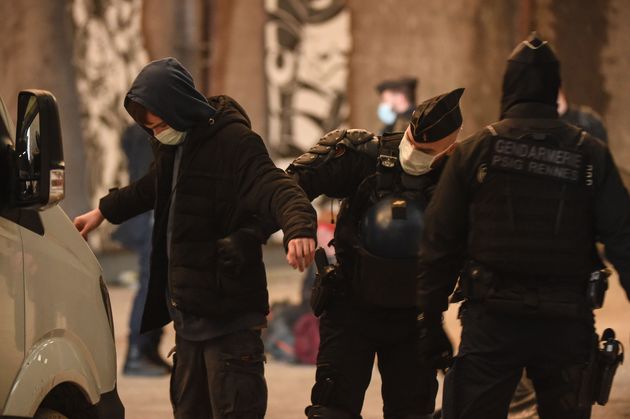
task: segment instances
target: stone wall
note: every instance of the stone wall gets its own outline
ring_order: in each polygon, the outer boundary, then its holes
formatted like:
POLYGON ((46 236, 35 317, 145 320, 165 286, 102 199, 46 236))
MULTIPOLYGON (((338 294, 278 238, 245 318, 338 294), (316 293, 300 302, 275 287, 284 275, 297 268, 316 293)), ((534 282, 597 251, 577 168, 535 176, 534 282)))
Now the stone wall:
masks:
POLYGON ((61 205, 70 216, 77 215, 88 208, 88 187, 85 174, 85 159, 79 115, 79 104, 75 82, 76 74, 72 64, 73 44, 73 27, 69 1, 63 0, 52 0, 43 2, 39 0, 0 1, 0 14, 2 21, 0 28, 0 92, 15 123, 17 108, 17 95, 20 90, 36 88, 52 91, 58 101, 64 145, 64 154, 67 172, 66 181, 66 198, 61 205))
MULTIPOLYGON (((374 87, 381 79, 406 75, 417 76, 420 81, 418 98, 423 99, 461 86, 467 88, 462 103, 464 115, 464 134, 469 134, 497 118, 502 75, 507 55, 529 29, 535 28, 553 43, 562 61, 564 86, 570 100, 593 107, 603 116, 609 132, 610 147, 619 166, 630 173, 630 132, 627 115, 630 108, 630 26, 630 2, 623 0, 452 0, 347 0, 351 18, 353 50, 351 54, 348 93, 351 111, 349 125, 375 130, 380 126, 375 113, 378 100, 374 87)), ((225 93, 234 97, 247 109, 255 129, 266 135, 266 100, 264 72, 263 29, 266 18, 261 0, 144 0, 144 31, 151 59, 173 54, 189 67, 199 87, 211 94, 225 93), (203 11, 210 6, 209 28, 204 28, 203 11), (211 43, 204 46, 202 33, 206 29, 211 34, 211 43)), ((17 93, 21 89, 37 87, 53 91, 59 101, 68 173, 67 197, 62 206, 73 216, 88 207, 88 190, 85 180, 85 154, 79 119, 79 106, 72 63, 73 32, 68 0, 23 0, 18 2, 0 1, 0 14, 3 18, 0 34, 0 92, 15 119, 17 93)))
MULTIPOLYGON (((459 87, 467 87, 462 102, 464 117, 464 135, 469 134, 498 118, 501 83, 506 58, 514 47, 533 28, 552 42, 561 59, 565 90, 572 102, 590 106, 603 116, 609 132, 611 149, 620 167, 630 170, 630 131, 624 117, 630 108, 630 78, 626 77, 630 70, 630 3, 623 0, 588 0, 564 1, 542 0, 462 0, 445 2, 438 0, 348 0, 351 16, 353 49, 350 63, 349 96, 351 109, 350 126, 377 130, 380 124, 376 117, 377 95, 373 87, 382 79, 408 75, 418 77, 420 81, 418 97, 422 99, 459 87)), ((245 0, 217 0, 216 20, 221 20, 213 38, 214 62, 213 84, 216 91, 228 93, 243 103, 252 118, 255 127, 264 134, 266 113, 263 70, 262 28, 266 18, 260 2, 245 0)))

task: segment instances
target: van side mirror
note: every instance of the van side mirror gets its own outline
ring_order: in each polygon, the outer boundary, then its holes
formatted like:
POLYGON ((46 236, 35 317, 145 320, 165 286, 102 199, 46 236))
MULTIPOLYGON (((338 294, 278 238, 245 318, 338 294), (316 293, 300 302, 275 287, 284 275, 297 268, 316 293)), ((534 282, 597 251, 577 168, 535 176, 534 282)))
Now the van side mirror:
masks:
POLYGON ((15 206, 43 210, 58 203, 63 199, 65 192, 65 179, 62 138, 57 103, 53 95, 47 91, 37 90, 26 90, 20 92, 18 96, 18 113, 15 148, 15 161, 17 168, 16 178, 13 183, 15 206))

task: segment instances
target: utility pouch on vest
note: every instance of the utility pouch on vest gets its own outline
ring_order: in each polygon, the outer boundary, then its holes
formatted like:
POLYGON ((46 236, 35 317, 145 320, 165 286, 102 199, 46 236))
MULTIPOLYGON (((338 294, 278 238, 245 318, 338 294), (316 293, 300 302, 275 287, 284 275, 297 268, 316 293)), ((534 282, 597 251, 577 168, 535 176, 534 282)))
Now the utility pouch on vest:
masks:
POLYGON ((615 337, 615 333, 612 329, 608 328, 602 333, 601 341, 596 334, 594 338, 593 348, 589 362, 585 367, 580 385, 579 402, 580 407, 586 407, 596 403, 603 406, 608 402, 615 374, 619 365, 623 363, 624 357, 624 349, 622 344, 615 337))
POLYGON ((310 304, 314 314, 318 317, 322 315, 336 292, 335 285, 337 273, 337 269, 335 265, 331 265, 329 262, 324 249, 320 247, 315 251, 315 263, 317 268, 317 272, 310 299, 310 304))
POLYGON ((418 261, 416 258, 394 259, 378 257, 359 246, 356 250, 356 257, 354 275, 352 285, 352 295, 362 305, 386 308, 410 308, 416 306, 417 270, 418 261))
POLYGON ((604 302, 606 292, 608 288, 608 279, 611 274, 610 270, 606 269, 602 269, 592 273, 589 279, 587 290, 587 297, 589 304, 592 309, 598 309, 602 307, 604 302))

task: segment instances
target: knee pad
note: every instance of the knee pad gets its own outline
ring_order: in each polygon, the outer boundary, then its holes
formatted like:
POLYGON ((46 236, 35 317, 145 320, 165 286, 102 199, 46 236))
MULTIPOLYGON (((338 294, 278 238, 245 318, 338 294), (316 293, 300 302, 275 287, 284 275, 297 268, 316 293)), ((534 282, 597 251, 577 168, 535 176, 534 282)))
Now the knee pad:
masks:
POLYGON ((349 413, 337 408, 327 406, 319 405, 313 405, 306 408, 305 411, 308 419, 361 419, 361 416, 355 416, 349 413))

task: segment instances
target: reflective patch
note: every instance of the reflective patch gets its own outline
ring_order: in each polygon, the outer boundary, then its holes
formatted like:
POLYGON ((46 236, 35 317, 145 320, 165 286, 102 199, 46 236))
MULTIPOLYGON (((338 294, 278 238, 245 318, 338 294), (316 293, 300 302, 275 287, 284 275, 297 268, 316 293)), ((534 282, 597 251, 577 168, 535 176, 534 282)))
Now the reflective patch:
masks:
POLYGON ((493 139, 490 157, 488 163, 490 169, 514 172, 530 176, 538 176, 577 184, 583 178, 584 166, 584 155, 576 151, 552 146, 529 140, 517 140, 498 137, 493 139))

